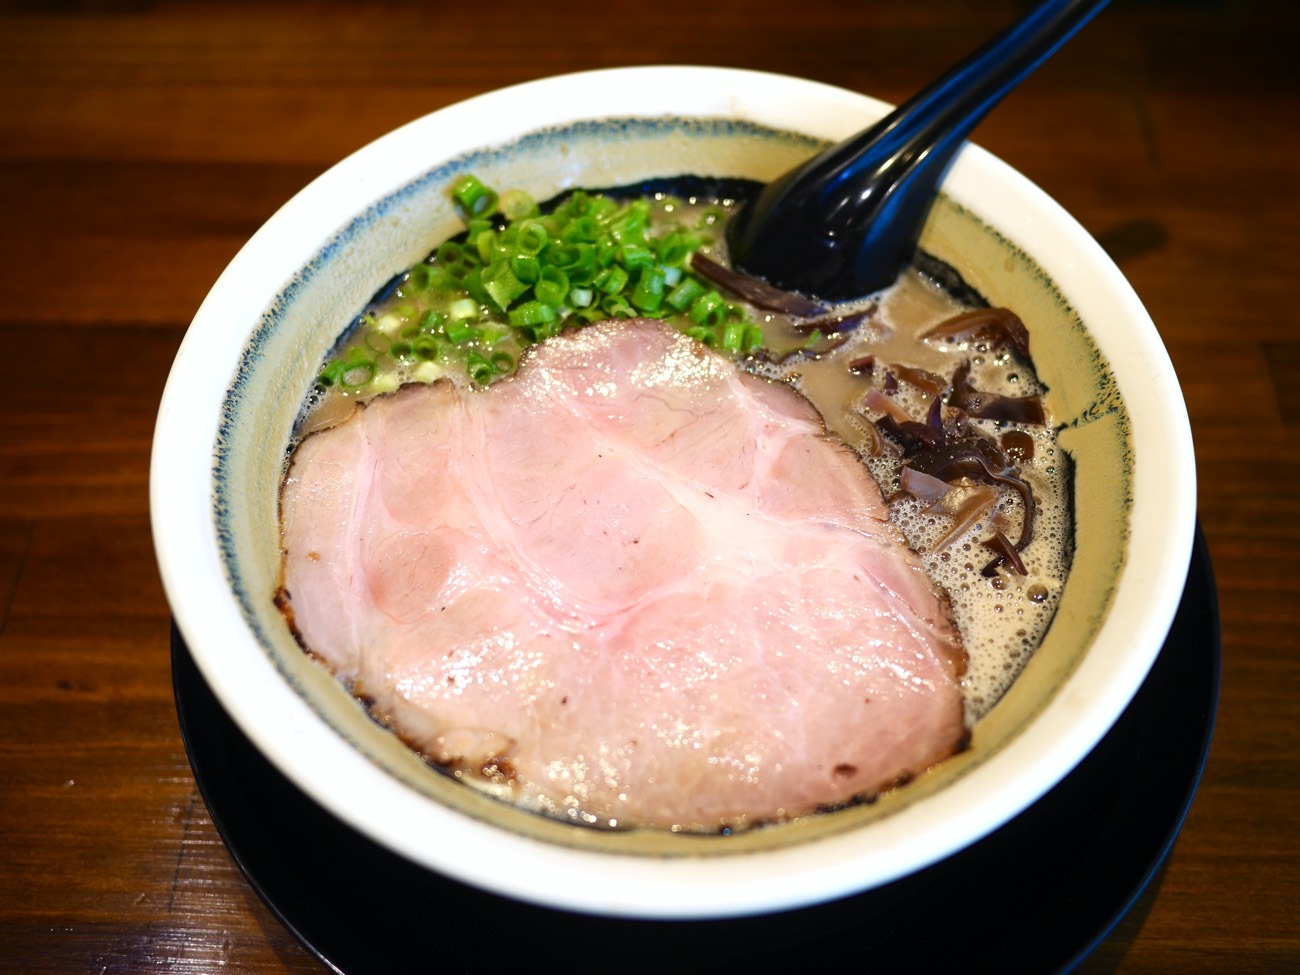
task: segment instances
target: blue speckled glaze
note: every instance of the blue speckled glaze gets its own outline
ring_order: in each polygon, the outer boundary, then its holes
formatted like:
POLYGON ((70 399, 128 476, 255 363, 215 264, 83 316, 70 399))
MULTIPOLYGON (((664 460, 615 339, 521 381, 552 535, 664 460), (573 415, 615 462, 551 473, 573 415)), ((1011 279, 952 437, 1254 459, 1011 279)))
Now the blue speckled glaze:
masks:
MULTIPOLYGON (((317 276, 328 273, 341 251, 376 224, 419 195, 447 185, 458 174, 507 160, 538 154, 554 155, 556 144, 571 141, 598 144, 662 138, 668 134, 690 138, 756 137, 811 151, 823 143, 809 137, 733 119, 694 119, 672 117, 589 120, 538 130, 503 146, 466 153, 444 162, 369 206, 322 246, 273 299, 245 345, 222 405, 213 455, 213 516, 219 548, 231 588, 253 633, 264 647, 271 648, 271 639, 259 619, 237 555, 232 524, 233 496, 237 490, 231 471, 233 453, 238 449, 238 419, 245 405, 253 376, 266 359, 266 347, 298 296, 317 276)), ((352 318, 351 311, 340 309, 337 330, 341 335, 352 318)))

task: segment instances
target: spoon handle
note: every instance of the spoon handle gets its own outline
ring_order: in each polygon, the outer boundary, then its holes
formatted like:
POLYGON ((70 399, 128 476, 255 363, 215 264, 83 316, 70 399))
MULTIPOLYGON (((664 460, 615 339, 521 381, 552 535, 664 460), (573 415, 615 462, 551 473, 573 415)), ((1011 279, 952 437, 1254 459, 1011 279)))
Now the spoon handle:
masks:
POLYGON ((777 284, 835 299, 863 295, 889 285, 910 253, 940 180, 970 132, 1010 90, 1037 68, 1106 5, 1110 0, 1046 0, 879 122, 769 185, 753 205, 730 242, 735 262, 777 284), (791 253, 803 253, 824 269, 791 266, 791 253), (899 256, 888 268, 881 257, 892 252, 899 256), (817 287, 809 284, 820 276, 830 282, 817 287), (778 233, 770 221, 786 223, 778 233))

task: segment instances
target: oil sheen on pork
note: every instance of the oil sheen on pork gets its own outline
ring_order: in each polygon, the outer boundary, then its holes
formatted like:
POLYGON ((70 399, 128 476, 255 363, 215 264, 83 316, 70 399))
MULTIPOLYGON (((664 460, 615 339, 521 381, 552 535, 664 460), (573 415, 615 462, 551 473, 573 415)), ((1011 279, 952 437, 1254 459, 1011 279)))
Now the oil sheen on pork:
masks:
POLYGON ((785 385, 760 380, 659 322, 624 320, 564 334, 536 348, 516 375, 480 392, 439 381, 374 400, 343 425, 307 437, 294 455, 283 493, 284 605, 302 642, 402 737, 438 765, 509 784, 520 802, 542 811, 592 822, 709 830, 801 814, 875 794, 951 755, 966 737, 959 684, 965 658, 945 604, 889 517, 878 488, 856 456, 826 432, 811 405, 785 385))

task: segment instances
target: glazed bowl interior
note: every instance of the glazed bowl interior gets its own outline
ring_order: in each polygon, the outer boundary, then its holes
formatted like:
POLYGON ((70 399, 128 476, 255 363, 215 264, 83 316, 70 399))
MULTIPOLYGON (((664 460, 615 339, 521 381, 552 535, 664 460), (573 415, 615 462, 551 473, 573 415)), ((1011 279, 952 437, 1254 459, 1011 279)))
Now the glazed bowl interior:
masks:
POLYGON ((1005 697, 974 727, 970 749, 874 803, 727 836, 590 829, 524 812, 437 772, 378 725, 296 642, 274 602, 280 571, 278 493, 295 419, 329 349, 378 288, 461 229, 446 187, 467 171, 498 187, 519 187, 544 200, 568 188, 612 186, 683 174, 771 179, 826 143, 856 132, 888 110, 880 102, 812 82, 727 68, 632 68, 565 76, 495 92, 416 120, 341 162, 298 194, 251 239, 214 286, 185 337, 164 396, 156 430, 151 490, 154 533, 161 571, 176 621, 203 675, 239 726, 281 771, 344 822, 420 864, 487 889, 541 904, 608 915, 652 917, 720 917, 798 907, 875 886, 933 863, 1007 822, 1063 777, 1105 733, 1139 687, 1162 644, 1183 588, 1194 525, 1194 472, 1190 435, 1178 385, 1153 325, 1118 269, 1068 214, 1022 176, 974 146, 960 154, 923 234, 922 246, 953 266, 993 304, 1013 307, 1030 328, 1036 364, 1075 467, 1075 561, 1048 636, 1005 697))

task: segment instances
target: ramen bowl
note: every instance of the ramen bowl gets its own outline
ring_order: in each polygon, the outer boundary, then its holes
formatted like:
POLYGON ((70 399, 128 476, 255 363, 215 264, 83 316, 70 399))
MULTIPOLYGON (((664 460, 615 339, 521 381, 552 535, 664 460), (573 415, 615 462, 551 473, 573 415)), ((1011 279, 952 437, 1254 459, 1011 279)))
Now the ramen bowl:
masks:
POLYGON ((383 285, 462 229, 446 187, 470 171, 492 186, 523 188, 539 201, 576 187, 609 187, 686 174, 769 180, 824 146, 861 130, 889 110, 882 102, 810 81, 748 71, 695 67, 646 67, 566 75, 496 91, 417 119, 343 160, 297 194, 252 237, 213 286, 183 340, 162 399, 154 443, 150 496, 156 551, 173 616, 204 678, 242 731, 285 776, 352 828, 429 870, 523 901, 598 915, 655 918, 718 918, 796 908, 878 886, 936 863, 1013 819, 1065 776, 1097 743, 1131 700, 1162 647, 1186 579, 1195 521, 1194 464, 1189 428, 1178 384, 1153 324, 1122 274, 1073 218, 1020 174, 973 145, 960 152, 924 229, 920 243, 996 305, 1012 307, 1029 326, 1038 371, 1074 466, 1074 561, 1048 635, 1004 697, 973 727, 969 749, 874 802, 726 835, 601 829, 532 813, 461 783, 431 766, 384 728, 299 645, 275 602, 281 569, 278 497, 295 420, 339 336, 383 285))

